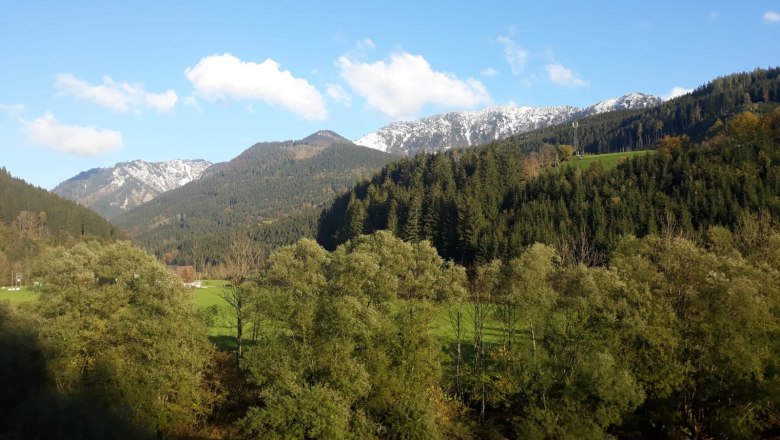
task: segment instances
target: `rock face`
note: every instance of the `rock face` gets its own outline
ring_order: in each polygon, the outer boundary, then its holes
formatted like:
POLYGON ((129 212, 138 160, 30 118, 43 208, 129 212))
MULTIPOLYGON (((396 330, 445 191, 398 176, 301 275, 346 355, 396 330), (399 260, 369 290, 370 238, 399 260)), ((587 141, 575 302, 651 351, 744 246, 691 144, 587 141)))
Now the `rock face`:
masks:
POLYGON ((603 101, 585 108, 578 108, 570 106, 542 107, 530 107, 500 106, 472 112, 455 112, 436 115, 413 121, 396 122, 355 140, 356 144, 399 155, 413 155, 422 151, 433 152, 482 144, 525 132, 575 120, 592 115, 618 110, 641 109, 658 105, 664 101, 656 96, 639 93, 631 93, 624 96, 603 101))
POLYGON ((155 198, 164 192, 177 188, 200 178, 212 163, 204 160, 175 160, 164 162, 149 163, 142 160, 118 163, 114 167, 91 169, 63 182, 53 189, 52 192, 81 204, 94 210, 107 219, 111 219, 131 209, 155 198))

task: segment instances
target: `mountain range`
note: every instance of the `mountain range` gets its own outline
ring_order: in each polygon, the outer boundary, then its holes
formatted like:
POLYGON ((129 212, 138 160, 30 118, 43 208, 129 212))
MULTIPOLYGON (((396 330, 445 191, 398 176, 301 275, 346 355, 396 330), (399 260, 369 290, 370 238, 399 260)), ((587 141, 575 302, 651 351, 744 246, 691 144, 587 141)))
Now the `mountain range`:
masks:
MULTIPOLYGON (((112 219, 114 224, 125 231, 138 243, 169 263, 201 265, 221 261, 236 234, 244 234, 269 248, 289 243, 302 236, 314 236, 323 207, 329 206, 337 196, 389 163, 420 151, 438 151, 480 144, 505 146, 522 153, 531 153, 546 144, 572 144, 575 140, 570 121, 579 121, 578 145, 589 154, 648 148, 665 136, 687 135, 697 140, 737 112, 745 110, 770 111, 777 103, 777 69, 718 78, 687 95, 665 101, 653 96, 636 93, 604 101, 582 109, 566 106, 545 108, 495 107, 476 112, 447 113, 414 121, 393 124, 357 141, 374 149, 358 145, 330 131, 321 131, 301 140, 257 143, 232 160, 210 166, 199 179, 165 193, 112 219), (379 145, 386 138, 392 141, 390 147, 379 145), (399 155, 383 153, 382 148, 399 155)), ((114 175, 114 171, 92 170, 72 179, 87 194, 90 174, 114 175)), ((169 176, 155 176, 152 172, 135 176, 147 181, 170 181, 169 176)), ((129 198, 124 196, 110 206, 122 206, 129 198)), ((127 177, 113 182, 131 182, 133 178, 127 177)))
POLYGON ((631 110, 651 108, 662 103, 662 99, 651 95, 640 93, 631 93, 620 97, 609 99, 584 108, 569 106, 539 107, 498 106, 470 112, 453 112, 431 116, 413 121, 396 122, 381 128, 356 140, 356 144, 395 154, 412 156, 420 152, 433 152, 479 145, 542 128, 570 122, 594 115, 619 110, 631 110))
MULTIPOLYGON (((641 93, 631 93, 618 98, 606 100, 585 108, 577 108, 572 106, 534 107, 500 106, 472 112, 454 112, 436 115, 412 121, 396 122, 358 139, 355 144, 393 154, 410 156, 424 151, 432 152, 483 144, 533 130, 569 122, 590 116, 617 110, 643 109, 655 106, 663 102, 660 98, 641 93)), ((85 171, 60 184, 51 191, 92 209, 107 219, 112 219, 164 193, 198 179, 204 174, 220 172, 225 163, 216 164, 203 160, 176 160, 152 163, 141 160, 119 163, 112 167, 98 168, 85 171)), ((343 138, 339 142, 352 143, 343 138)))
POLYGON ((148 162, 141 160, 118 163, 114 167, 96 168, 81 173, 61 183, 51 191, 56 194, 79 203, 92 209, 107 219, 111 219, 133 208, 151 200, 163 193, 182 186, 201 177, 213 163, 203 160, 182 160, 178 159, 164 162, 148 162))
MULTIPOLYGON (((304 228, 313 228, 317 217, 325 204, 398 157, 393 155, 359 146, 331 131, 319 131, 301 140, 257 143, 230 161, 212 166, 201 178, 176 189, 164 193, 152 200, 113 219, 113 223, 130 234, 137 242, 171 263, 194 261, 199 265, 220 260, 220 254, 229 251, 231 238, 242 231, 265 237, 268 229, 282 220, 303 218, 304 228)), ((266 237, 263 242, 285 243, 286 237, 266 237)), ((286 225, 284 235, 298 226, 286 225)), ((301 235, 291 234, 291 243, 301 235)))

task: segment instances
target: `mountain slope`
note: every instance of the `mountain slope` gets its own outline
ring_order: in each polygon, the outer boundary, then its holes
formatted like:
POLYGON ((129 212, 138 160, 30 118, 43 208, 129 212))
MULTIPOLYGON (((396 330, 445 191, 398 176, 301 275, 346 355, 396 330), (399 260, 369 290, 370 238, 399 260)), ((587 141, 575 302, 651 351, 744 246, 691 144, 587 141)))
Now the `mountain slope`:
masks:
POLYGON ((573 144, 575 131, 570 124, 557 125, 517 135, 480 147, 412 158, 388 165, 382 172, 336 199, 320 218, 318 225, 318 241, 329 249, 357 235, 387 228, 407 240, 429 239, 443 256, 467 263, 515 255, 526 245, 535 242, 551 243, 584 253, 607 250, 623 234, 642 235, 658 231, 662 227, 700 234, 711 224, 732 226, 749 214, 766 209, 776 217, 780 215, 777 156, 780 140, 780 68, 756 70, 718 78, 690 93, 645 110, 616 110, 579 119, 578 144, 591 154, 655 147, 675 139, 680 144, 706 141, 698 148, 668 148, 660 161, 655 154, 635 159, 616 170, 577 170, 573 168, 539 174, 556 162, 556 152, 544 144, 573 144))
MULTIPOLYGON (((250 231, 281 221, 291 221, 296 224, 312 224, 306 217, 314 217, 324 204, 397 157, 359 146, 332 132, 321 131, 299 141, 269 142, 255 144, 235 158, 208 171, 201 179, 161 195, 157 198, 114 219, 114 223, 131 234, 137 242, 170 262, 203 264, 210 261, 219 261, 224 253, 229 251, 230 237, 236 229, 250 231)), ((309 227, 290 227, 290 240, 298 239, 297 232, 309 227)), ((253 235, 263 237, 266 233, 254 231, 253 235)), ((288 238, 282 237, 276 241, 283 242, 288 238)))
POLYGON ((91 169, 61 183, 51 191, 56 194, 77 202, 92 209, 108 219, 115 217, 126 211, 151 200, 164 192, 174 189, 199 178, 212 163, 204 160, 175 160, 163 162, 151 163, 140 160, 118 163, 114 167, 91 169))
POLYGON ((777 219, 780 215, 780 108, 763 115, 744 113, 726 121, 725 128, 701 145, 691 144, 686 136, 670 137, 659 142, 658 152, 635 157, 609 170, 597 166, 583 170, 572 167, 550 168, 537 176, 528 174, 517 144, 495 143, 485 147, 454 151, 450 154, 418 155, 386 166, 381 173, 338 198, 320 219, 318 241, 329 250, 360 234, 386 229, 409 241, 429 240, 443 257, 467 264, 517 256, 529 245, 538 242, 554 245, 565 257, 588 264, 600 263, 624 235, 642 236, 661 232, 700 236, 716 225, 733 228, 756 212, 764 212, 777 219))
POLYGON ((379 150, 402 155, 413 155, 419 152, 432 152, 483 144, 525 132, 572 121, 597 114, 619 110, 644 109, 659 105, 663 100, 654 96, 637 93, 632 93, 621 97, 607 100, 582 109, 570 106, 547 107, 543 108, 506 106, 492 107, 480 111, 470 112, 454 112, 437 115, 413 121, 396 122, 358 139, 355 143, 379 150))
POLYGON ((20 179, 12 177, 4 168, 0 168, 0 223, 8 226, 13 225, 15 229, 28 230, 37 234, 51 238, 57 243, 70 237, 93 236, 108 239, 117 238, 122 235, 114 226, 94 212, 73 202, 34 186, 20 179))
MULTIPOLYGON (((691 93, 666 101, 660 105, 644 110, 619 110, 590 116, 579 120, 578 135, 579 145, 588 153, 605 153, 649 148, 662 137, 685 134, 695 141, 702 140, 713 125, 722 125, 726 119, 743 110, 770 111, 780 103, 780 68, 758 69, 751 72, 734 74, 718 78, 698 88, 691 93)), ((524 151, 535 151, 545 144, 573 144, 575 131, 568 125, 552 126, 515 135, 502 141, 520 145, 524 151)))

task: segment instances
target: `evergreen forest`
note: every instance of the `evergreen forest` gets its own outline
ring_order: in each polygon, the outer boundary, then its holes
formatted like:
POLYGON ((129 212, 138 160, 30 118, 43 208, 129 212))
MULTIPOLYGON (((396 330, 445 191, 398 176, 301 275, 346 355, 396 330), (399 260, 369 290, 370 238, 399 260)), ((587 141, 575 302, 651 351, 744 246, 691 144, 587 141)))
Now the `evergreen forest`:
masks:
POLYGON ((619 151, 648 149, 665 136, 687 135, 696 142, 703 140, 713 125, 719 126, 726 120, 743 111, 752 110, 763 112, 771 110, 780 100, 780 68, 771 68, 719 77, 690 93, 665 102, 658 106, 643 110, 629 110, 610 112, 581 119, 576 135, 570 127, 564 124, 550 127, 518 135, 508 140, 509 143, 521 143, 525 152, 537 150, 544 144, 574 144, 576 139, 579 148, 591 153, 606 153, 619 151))
POLYGON ((753 213, 764 212, 773 217, 780 215, 780 173, 777 129, 780 125, 780 109, 763 115, 746 112, 712 128, 708 139, 695 144, 685 135, 661 138, 653 153, 633 158, 608 171, 597 165, 585 169, 553 163, 555 154, 541 159, 543 151, 524 157, 520 152, 521 144, 509 142, 444 154, 425 154, 389 164, 379 174, 339 197, 321 217, 318 239, 328 250, 361 234, 386 229, 408 241, 428 240, 444 258, 466 265, 516 257, 528 246, 537 242, 555 246, 571 261, 594 265, 604 262, 625 235, 640 237, 671 230, 692 238, 700 237, 712 226, 734 227, 753 213))

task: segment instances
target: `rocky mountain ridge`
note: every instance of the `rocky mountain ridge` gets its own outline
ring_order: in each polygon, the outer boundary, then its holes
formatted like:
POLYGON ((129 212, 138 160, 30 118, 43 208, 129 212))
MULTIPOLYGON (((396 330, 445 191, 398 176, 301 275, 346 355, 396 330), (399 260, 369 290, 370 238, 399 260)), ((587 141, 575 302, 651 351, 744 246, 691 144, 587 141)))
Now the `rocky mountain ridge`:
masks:
POLYGON ((356 144, 390 153, 410 156, 424 151, 429 152, 442 151, 454 148, 463 148, 486 143, 533 130, 570 122, 592 115, 619 110, 641 109, 653 107, 662 103, 662 99, 651 95, 640 93, 631 93, 623 96, 606 100, 584 108, 569 106, 540 107, 496 106, 477 111, 465 112, 453 112, 431 116, 413 121, 401 121, 385 126, 354 141, 356 144))
POLYGON ((56 194, 77 202, 94 210, 104 217, 110 219, 126 211, 151 200, 164 192, 177 188, 200 178, 213 163, 203 160, 188 160, 179 159, 163 162, 148 162, 141 160, 117 163, 114 167, 96 168, 81 173, 63 182, 51 191, 56 194))

